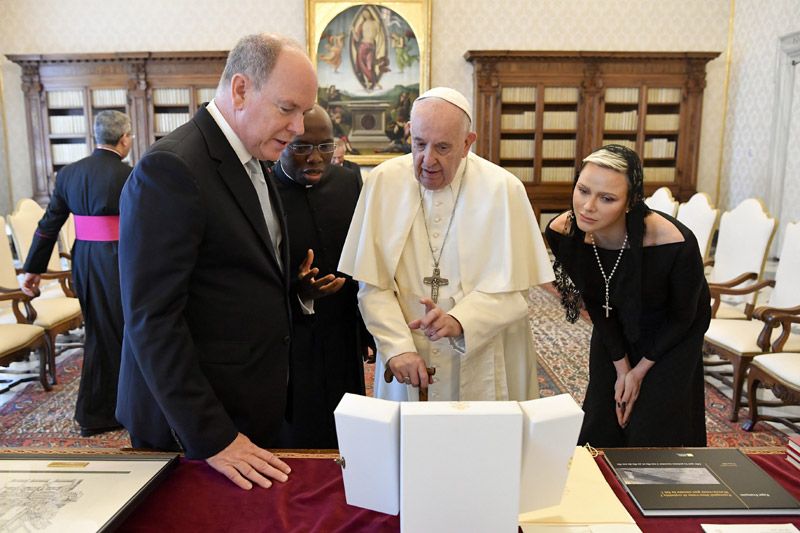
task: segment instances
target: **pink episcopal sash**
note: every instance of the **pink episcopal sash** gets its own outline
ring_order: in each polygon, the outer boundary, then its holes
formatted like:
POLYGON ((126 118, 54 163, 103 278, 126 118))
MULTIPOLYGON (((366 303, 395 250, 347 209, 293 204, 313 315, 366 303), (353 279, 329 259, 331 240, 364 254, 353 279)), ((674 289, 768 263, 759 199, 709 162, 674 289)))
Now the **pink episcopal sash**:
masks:
POLYGON ((86 241, 119 241, 119 216, 84 216, 74 215, 76 239, 86 241))

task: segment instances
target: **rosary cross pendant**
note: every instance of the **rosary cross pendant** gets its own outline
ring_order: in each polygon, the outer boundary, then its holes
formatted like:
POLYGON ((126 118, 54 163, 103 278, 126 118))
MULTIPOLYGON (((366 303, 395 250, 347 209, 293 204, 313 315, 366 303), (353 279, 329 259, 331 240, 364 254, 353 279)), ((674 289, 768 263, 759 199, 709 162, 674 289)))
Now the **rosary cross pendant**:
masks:
POLYGON ((605 305, 601 306, 605 309, 605 317, 608 318, 609 316, 609 314, 612 309, 607 300, 605 304, 605 305))
POLYGON ((437 267, 433 267, 433 276, 423 278, 423 284, 431 286, 431 299, 434 303, 438 303, 439 289, 440 286, 445 286, 449 284, 449 280, 440 276, 440 269, 437 267))

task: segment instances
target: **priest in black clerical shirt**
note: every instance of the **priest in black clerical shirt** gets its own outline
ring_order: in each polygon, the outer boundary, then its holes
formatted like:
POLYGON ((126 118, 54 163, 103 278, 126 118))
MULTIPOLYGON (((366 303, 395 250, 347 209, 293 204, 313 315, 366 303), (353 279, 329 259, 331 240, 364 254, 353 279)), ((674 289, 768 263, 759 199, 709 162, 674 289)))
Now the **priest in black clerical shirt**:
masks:
POLYGON ((314 299, 314 313, 309 315, 294 311, 287 423, 282 436, 282 446, 296 448, 337 448, 333 411, 345 392, 365 394, 363 360, 372 341, 362 321, 357 304, 358 283, 336 271, 342 249, 361 188, 361 177, 332 163, 334 143, 331 119, 323 108, 317 105, 304 118, 305 133, 295 137, 282 153, 280 159, 272 168, 272 177, 280 194, 287 220, 291 272, 299 272, 301 265, 316 265, 312 272, 319 277, 334 273, 342 287, 334 294, 314 299))

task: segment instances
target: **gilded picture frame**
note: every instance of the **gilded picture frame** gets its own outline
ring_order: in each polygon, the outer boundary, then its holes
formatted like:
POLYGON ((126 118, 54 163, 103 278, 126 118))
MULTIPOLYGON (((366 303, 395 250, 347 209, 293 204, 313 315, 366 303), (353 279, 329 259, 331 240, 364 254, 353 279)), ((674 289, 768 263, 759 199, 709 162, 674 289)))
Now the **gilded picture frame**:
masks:
POLYGON ((334 123, 334 136, 347 146, 346 158, 362 165, 373 165, 410 151, 407 122, 409 118, 411 104, 418 95, 429 88, 430 78, 431 7, 430 0, 397 0, 382 2, 351 2, 331 0, 306 0, 307 40, 308 52, 318 76, 318 102, 327 109, 334 123))

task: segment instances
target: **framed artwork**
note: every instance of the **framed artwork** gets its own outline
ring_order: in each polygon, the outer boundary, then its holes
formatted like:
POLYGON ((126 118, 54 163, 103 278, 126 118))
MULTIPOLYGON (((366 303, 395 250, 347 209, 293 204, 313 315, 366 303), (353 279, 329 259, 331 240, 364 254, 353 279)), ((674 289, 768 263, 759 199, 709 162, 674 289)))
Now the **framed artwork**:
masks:
POLYGON ((430 0, 400 0, 367 3, 330 0, 306 0, 308 52, 318 75, 318 102, 327 109, 334 123, 334 136, 345 144, 349 159, 363 165, 375 165, 391 157, 410 152, 408 125, 411 104, 418 95, 429 88, 430 64, 430 29, 431 9, 430 0))
POLYGON ((0 455, 0 531, 34 531, 53 532, 76 531, 110 531, 116 528, 121 522, 178 461, 177 454, 153 453, 126 453, 111 451, 107 453, 79 451, 66 453, 57 453, 41 450, 4 450, 0 455))

